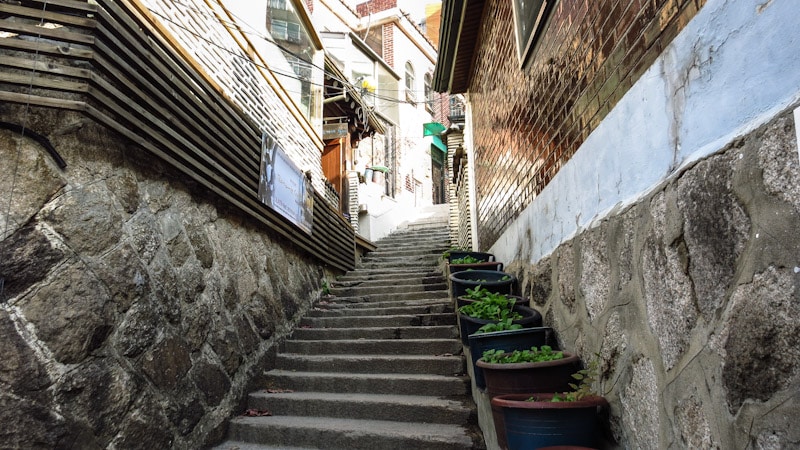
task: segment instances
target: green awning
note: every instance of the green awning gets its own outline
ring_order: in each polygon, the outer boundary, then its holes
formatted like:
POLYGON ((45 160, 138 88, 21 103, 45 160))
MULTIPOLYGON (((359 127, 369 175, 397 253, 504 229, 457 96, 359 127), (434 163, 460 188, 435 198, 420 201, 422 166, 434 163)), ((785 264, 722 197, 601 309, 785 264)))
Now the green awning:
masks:
POLYGON ((433 145, 446 154, 447 152, 447 148, 440 136, 436 135, 433 136, 433 145))
POLYGON ((429 123, 423 123, 423 136, 437 136, 442 132, 446 130, 446 128, 443 124, 436 122, 429 123))

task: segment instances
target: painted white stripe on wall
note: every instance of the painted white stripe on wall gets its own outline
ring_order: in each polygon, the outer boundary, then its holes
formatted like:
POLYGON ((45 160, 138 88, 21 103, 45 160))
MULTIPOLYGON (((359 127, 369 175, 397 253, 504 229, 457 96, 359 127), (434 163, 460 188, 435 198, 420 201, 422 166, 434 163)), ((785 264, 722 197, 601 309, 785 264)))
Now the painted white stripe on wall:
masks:
POLYGON ((616 106, 551 182, 490 249, 502 262, 525 259, 535 262, 548 255, 560 244, 622 206, 636 202, 682 167, 718 151, 737 137, 744 135, 768 121, 800 100, 800 59, 796 50, 800 45, 800 29, 797 25, 797 4, 792 1, 772 1, 760 5, 746 1, 709 0, 696 16, 616 106), (521 238, 529 228, 533 238, 529 247, 521 238))
POLYGON ((800 107, 799 107, 794 110, 794 115, 795 125, 797 140, 798 158, 800 159, 800 107))

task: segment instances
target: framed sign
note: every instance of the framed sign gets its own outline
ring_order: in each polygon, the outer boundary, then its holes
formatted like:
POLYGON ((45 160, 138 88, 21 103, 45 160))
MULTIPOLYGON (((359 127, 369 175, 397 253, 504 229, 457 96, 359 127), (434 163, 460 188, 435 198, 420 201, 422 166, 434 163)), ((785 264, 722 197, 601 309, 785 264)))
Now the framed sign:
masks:
POLYGON ((558 0, 511 0, 513 7, 516 41, 520 66, 523 69, 527 67, 532 59, 539 41, 546 30, 550 14, 558 0))
POLYGON ((265 131, 262 135, 262 146, 261 165, 258 194, 260 201, 280 214, 305 231, 311 234, 313 219, 313 193, 310 181, 305 175, 288 157, 275 138, 265 131))

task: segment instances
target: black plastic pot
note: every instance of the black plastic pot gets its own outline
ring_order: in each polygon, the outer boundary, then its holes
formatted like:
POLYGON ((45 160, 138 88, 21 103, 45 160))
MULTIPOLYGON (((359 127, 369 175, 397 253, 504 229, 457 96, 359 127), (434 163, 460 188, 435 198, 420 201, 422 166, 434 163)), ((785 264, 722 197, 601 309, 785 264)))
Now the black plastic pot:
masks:
POLYGON ((524 350, 529 349, 534 346, 539 347, 543 345, 550 345, 551 340, 552 329, 548 327, 533 327, 514 330, 509 330, 469 335, 468 340, 475 383, 478 389, 485 390, 486 384, 482 369, 475 364, 485 351, 494 349, 509 352, 516 350, 524 350))
POLYGON ((452 260, 466 257, 470 256, 482 262, 491 262, 495 261, 495 256, 490 253, 481 252, 465 251, 451 251, 448 256, 448 263, 452 262, 452 260))
MULTIPOLYGON (((520 304, 514 304, 512 310, 524 316, 520 319, 512 321, 512 324, 518 324, 525 328, 541 327, 542 323, 542 316, 537 310, 520 304)), ((496 321, 470 317, 464 314, 459 314, 459 321, 462 343, 468 346, 468 337, 474 333, 484 325, 491 323, 496 323, 496 321)))
POLYGON ((515 294, 516 278, 514 275, 502 271, 482 270, 469 270, 451 274, 449 278, 451 282, 453 299, 466 295, 466 289, 473 289, 478 286, 482 286, 491 292, 495 293, 510 294, 515 294))
MULTIPOLYGON (((507 294, 505 294, 511 303, 516 304, 520 304, 524 306, 528 306, 530 302, 528 298, 520 296, 516 296, 507 294)), ((459 308, 468 304, 476 301, 477 300, 466 298, 468 297, 463 296, 456 298, 456 307, 459 308)))
POLYGON ((502 271, 505 265, 501 262, 492 261, 490 262, 484 262, 465 264, 448 264, 449 274, 470 270, 479 270, 502 271))

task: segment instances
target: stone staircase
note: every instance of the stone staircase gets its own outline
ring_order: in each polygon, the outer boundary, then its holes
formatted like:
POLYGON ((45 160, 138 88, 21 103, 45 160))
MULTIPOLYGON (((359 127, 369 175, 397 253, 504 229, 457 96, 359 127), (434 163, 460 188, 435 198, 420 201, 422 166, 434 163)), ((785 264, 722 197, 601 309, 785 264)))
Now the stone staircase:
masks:
POLYGON ((248 408, 255 411, 269 411, 272 416, 240 416, 230 422, 227 441, 215 448, 228 450, 239 449, 414 450, 485 449, 479 428, 452 306, 439 264, 439 257, 449 246, 445 217, 417 222, 377 242, 378 249, 363 259, 358 268, 339 278, 331 290, 332 297, 325 298, 304 318, 276 359, 276 369, 267 372, 268 388, 249 395, 248 408))

